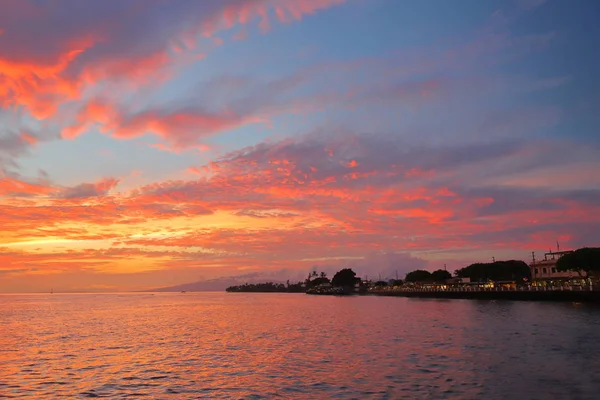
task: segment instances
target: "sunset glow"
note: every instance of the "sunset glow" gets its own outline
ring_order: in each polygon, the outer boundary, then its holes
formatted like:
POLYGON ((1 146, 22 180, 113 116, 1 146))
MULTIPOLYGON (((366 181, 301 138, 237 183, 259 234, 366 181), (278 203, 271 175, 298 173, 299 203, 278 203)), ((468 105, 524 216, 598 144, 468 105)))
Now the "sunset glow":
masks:
POLYGON ((391 277, 417 268, 454 270, 472 262, 496 259, 530 259, 532 251, 599 245, 600 241, 600 122, 597 43, 599 25, 574 22, 593 18, 593 3, 537 0, 478 1, 316 0, 43 1, 3 0, 0 21, 0 292, 45 291, 140 290, 233 276, 300 279, 314 268, 331 272, 350 265, 360 275, 391 277))

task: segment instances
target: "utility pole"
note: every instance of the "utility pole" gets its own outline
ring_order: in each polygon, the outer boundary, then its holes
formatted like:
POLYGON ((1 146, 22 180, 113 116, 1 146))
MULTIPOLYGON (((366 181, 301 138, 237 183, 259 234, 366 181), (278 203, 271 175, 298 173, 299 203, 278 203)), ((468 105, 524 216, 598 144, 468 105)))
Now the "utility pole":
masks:
POLYGON ((495 263, 495 257, 492 257, 493 262, 495 263))
POLYGON ((444 266, 444 271, 447 271, 447 268, 445 263, 444 266))

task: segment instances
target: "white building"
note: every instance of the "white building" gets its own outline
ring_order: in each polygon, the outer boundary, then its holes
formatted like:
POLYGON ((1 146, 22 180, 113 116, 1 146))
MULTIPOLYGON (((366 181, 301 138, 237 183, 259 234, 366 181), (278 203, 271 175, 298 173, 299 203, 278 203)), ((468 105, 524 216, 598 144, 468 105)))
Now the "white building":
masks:
POLYGON ((559 251, 553 252, 551 251, 544 254, 544 260, 536 260, 534 256, 532 263, 530 265, 532 280, 550 280, 555 279, 560 280, 564 280, 572 278, 580 278, 579 274, 575 271, 558 271, 556 268, 557 261, 564 255, 573 252, 571 251, 559 251))

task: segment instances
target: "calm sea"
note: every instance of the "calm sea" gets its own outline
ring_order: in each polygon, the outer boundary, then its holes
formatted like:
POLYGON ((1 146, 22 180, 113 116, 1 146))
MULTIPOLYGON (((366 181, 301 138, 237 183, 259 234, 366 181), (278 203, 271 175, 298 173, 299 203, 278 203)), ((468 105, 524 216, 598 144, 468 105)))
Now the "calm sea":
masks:
POLYGON ((334 297, 297 294, 178 293, 174 294, 104 294, 0 295, 0 398, 119 398, 142 396, 159 399, 226 398, 367 399, 600 399, 600 308, 582 304, 453 300, 427 300, 381 297, 334 297))

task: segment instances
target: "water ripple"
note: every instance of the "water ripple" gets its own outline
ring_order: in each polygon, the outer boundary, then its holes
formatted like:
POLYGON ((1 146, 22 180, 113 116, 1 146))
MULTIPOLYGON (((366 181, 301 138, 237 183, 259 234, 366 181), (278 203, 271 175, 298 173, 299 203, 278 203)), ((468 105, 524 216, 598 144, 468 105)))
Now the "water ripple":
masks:
POLYGON ((13 295, 0 297, 0 314, 3 330, 0 341, 0 398, 38 399, 71 398, 187 398, 386 399, 595 399, 600 386, 595 373, 600 370, 600 310, 593 307, 535 303, 419 300, 396 298, 358 297, 341 298, 283 294, 187 294, 143 295, 13 295))

